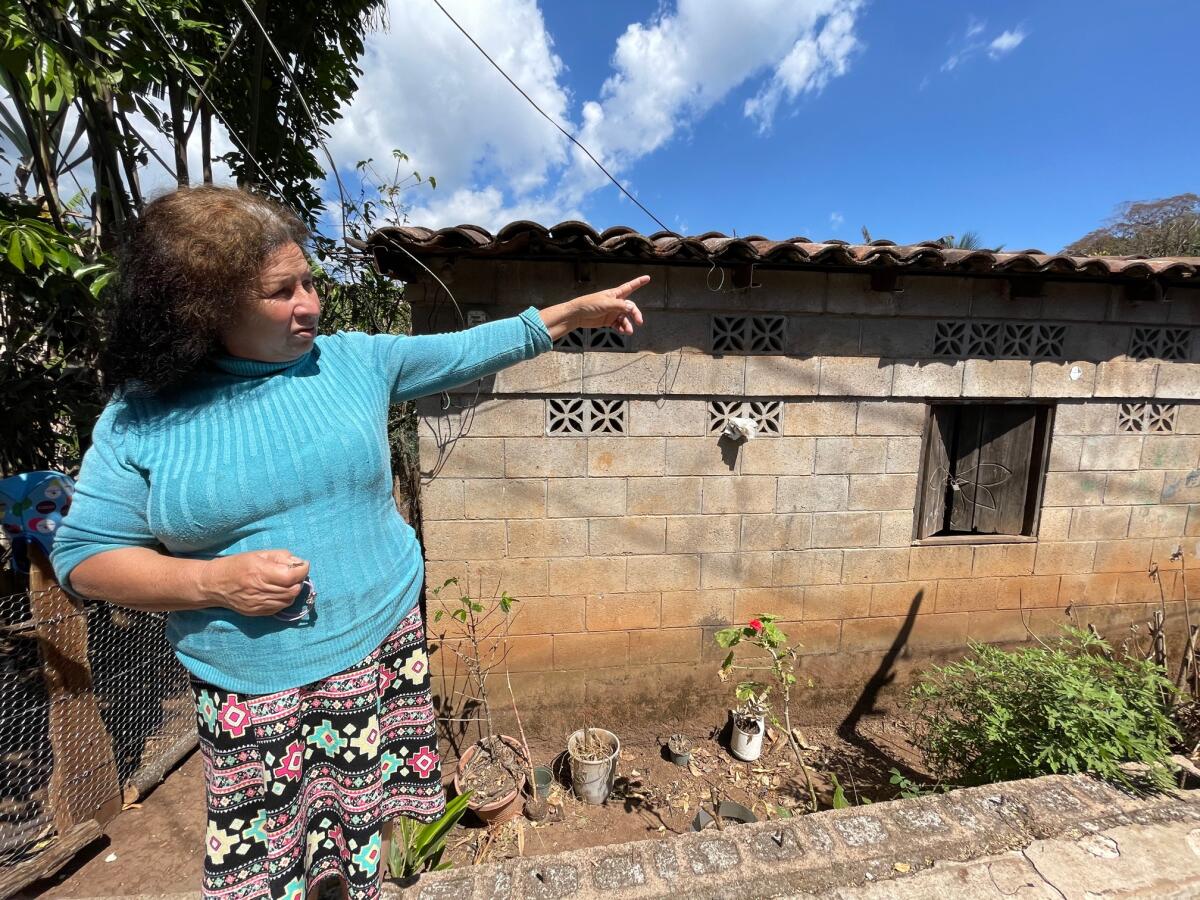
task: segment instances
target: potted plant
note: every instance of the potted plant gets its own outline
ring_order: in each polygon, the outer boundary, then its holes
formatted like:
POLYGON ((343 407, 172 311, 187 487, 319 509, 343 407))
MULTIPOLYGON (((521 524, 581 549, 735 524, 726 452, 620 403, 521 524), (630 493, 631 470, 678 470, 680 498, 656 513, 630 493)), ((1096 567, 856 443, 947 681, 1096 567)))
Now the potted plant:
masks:
POLYGON ((797 682, 795 670, 799 657, 800 644, 790 645, 788 637, 776 624, 777 616, 762 613, 743 626, 735 626, 718 631, 714 636, 716 643, 729 651, 719 668, 719 676, 725 682, 737 671, 766 672, 770 682, 750 679, 739 682, 735 688, 735 696, 739 703, 731 712, 732 722, 731 749, 739 758, 749 761, 758 758, 767 720, 784 732, 800 766, 812 807, 816 809, 816 793, 791 722, 790 709, 791 692, 797 682), (739 648, 754 648, 762 662, 746 662, 738 658, 739 648), (782 723, 771 706, 772 692, 777 690, 781 700, 783 719, 782 723))
MULTIPOLYGON (((464 720, 477 723, 481 736, 461 753, 454 777, 455 793, 471 793, 468 808, 486 823, 503 822, 520 814, 522 807, 522 793, 530 763, 524 742, 495 732, 488 690, 488 677, 505 663, 510 612, 516 600, 504 591, 489 608, 465 593, 435 612, 434 622, 438 623, 446 616, 459 624, 461 633, 456 639, 444 628, 438 636, 438 648, 452 652, 465 667, 466 689, 456 693, 468 707, 473 706, 482 713, 464 720)), ((436 601, 441 599, 441 590, 458 584, 457 578, 451 578, 432 592, 436 601)))
POLYGON ((573 733, 568 739, 567 749, 571 767, 572 788, 577 797, 587 803, 597 805, 604 803, 613 787, 616 771, 616 761, 620 752, 620 741, 614 733, 600 728, 586 727, 573 733))
POLYGON ((693 744, 690 738, 681 733, 675 733, 670 736, 667 742, 667 748, 673 763, 681 767, 687 767, 690 761, 693 744))

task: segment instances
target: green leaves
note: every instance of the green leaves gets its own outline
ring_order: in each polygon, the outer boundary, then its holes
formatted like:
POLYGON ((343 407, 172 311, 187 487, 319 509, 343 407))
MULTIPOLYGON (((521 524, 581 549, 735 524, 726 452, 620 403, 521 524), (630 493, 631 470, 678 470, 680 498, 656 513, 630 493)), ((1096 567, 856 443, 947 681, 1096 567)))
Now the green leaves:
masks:
MULTIPOLYGON (((743 635, 743 629, 739 627, 728 628, 715 632, 714 639, 719 646, 725 649, 736 646, 741 640, 743 635)), ((732 654, 730 654, 730 659, 732 658, 732 654)))
POLYGON ((446 805, 443 815, 433 823, 421 824, 405 818, 397 819, 390 852, 389 867, 392 877, 399 879, 408 878, 423 872, 441 870, 450 867, 450 863, 441 861, 447 836, 466 811, 471 795, 469 791, 452 798, 446 805))
POLYGON ((1005 651, 988 645, 971 644, 971 656, 955 664, 929 669, 912 691, 911 702, 918 718, 913 737, 934 774, 968 783, 987 783, 1042 774, 1088 772, 1131 788, 1139 785, 1121 766, 1122 762, 1140 762, 1148 768, 1144 783, 1164 788, 1172 783, 1165 760, 1178 733, 1167 712, 1175 691, 1161 669, 1148 661, 1114 654, 1108 644, 1091 633, 1066 628, 1065 636, 1052 645, 1005 651))

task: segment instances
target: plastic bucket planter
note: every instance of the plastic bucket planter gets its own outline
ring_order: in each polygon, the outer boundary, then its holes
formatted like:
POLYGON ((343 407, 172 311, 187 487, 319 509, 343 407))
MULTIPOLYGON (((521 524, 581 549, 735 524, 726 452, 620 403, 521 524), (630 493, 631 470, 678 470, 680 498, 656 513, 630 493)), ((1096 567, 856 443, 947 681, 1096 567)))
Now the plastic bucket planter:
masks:
POLYGON ((736 758, 748 762, 757 760, 761 756, 763 740, 765 732, 765 724, 763 718, 757 718, 753 721, 757 728, 751 732, 739 727, 739 718, 734 713, 731 717, 731 730, 730 747, 731 751, 736 758))
POLYGON ((593 738, 607 745, 611 752, 607 757, 598 760, 580 759, 579 750, 584 740, 584 731, 580 730, 573 733, 568 739, 567 748, 571 764, 572 789, 579 799, 589 804, 598 805, 604 803, 612 789, 616 771, 616 761, 620 751, 620 742, 616 735, 604 729, 592 728, 588 730, 593 738))

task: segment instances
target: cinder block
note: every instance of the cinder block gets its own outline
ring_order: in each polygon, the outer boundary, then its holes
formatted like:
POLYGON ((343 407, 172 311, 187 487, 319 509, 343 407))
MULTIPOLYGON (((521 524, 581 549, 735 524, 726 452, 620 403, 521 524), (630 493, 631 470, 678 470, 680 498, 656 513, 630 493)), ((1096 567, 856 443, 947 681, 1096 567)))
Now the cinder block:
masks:
POLYGON ((806 551, 778 551, 774 553, 772 585, 780 586, 837 584, 841 582, 843 550, 808 550, 806 551))
POLYGON ((970 313, 973 292, 978 279, 953 276, 923 276, 915 274, 906 274, 903 279, 904 292, 898 298, 901 314, 907 316, 944 317, 962 317, 970 313))
POLYGON ((790 588, 748 588, 735 590, 734 622, 747 622, 761 614, 772 615, 781 620, 798 621, 803 618, 805 589, 800 586, 790 588))
POLYGON ((493 391, 498 394, 565 393, 577 393, 582 390, 583 382, 582 372, 583 354, 573 353, 549 352, 500 371, 495 376, 493 391))
POLYGON ((1108 475, 1104 498, 1105 505, 1155 504, 1159 502, 1164 484, 1165 473, 1161 471, 1139 471, 1137 472, 1113 472, 1108 475))
POLYGON ((1095 397, 1136 398, 1154 397, 1158 366, 1157 362, 1118 359, 1101 361, 1098 365, 1094 393, 1095 397))
POLYGON ((639 477, 627 479, 627 507, 629 515, 664 515, 699 514, 701 510, 702 479, 698 477, 639 477))
POLYGON ((870 616, 905 616, 911 613, 934 611, 937 586, 937 581, 906 581, 901 583, 875 584, 872 589, 870 608, 870 616))
POLYGON ((703 639, 702 628, 665 628, 657 630, 630 631, 630 659, 642 663, 653 661, 663 663, 699 662, 701 658, 701 646, 703 639))
POLYGON ((1003 608, 1016 608, 1027 609, 1058 606, 1060 575, 1036 575, 1031 576, 1000 579, 1000 590, 1003 596, 997 605, 1003 608))
POLYGON ((976 610, 989 610, 999 608, 1000 603, 1012 597, 1000 591, 1001 578, 972 578, 940 581, 937 589, 936 612, 962 612, 976 610))
POLYGON ((843 580, 847 583, 871 583, 903 581, 908 578, 910 554, 909 547, 900 549, 847 549, 844 554, 843 571, 843 580))
POLYGON ((848 620, 842 623, 841 652, 846 654, 860 652, 869 652, 882 651, 908 641, 901 635, 907 620, 903 617, 877 617, 848 620))
POLYGON ((1048 468, 1049 471, 1078 471, 1083 447, 1084 438, 1080 436, 1054 435, 1051 440, 1048 468))
POLYGON ((1154 396, 1161 399, 1194 400, 1200 399, 1200 363, 1186 362, 1165 362, 1160 365, 1154 396))
POLYGON ((912 580, 958 578, 970 577, 972 572, 972 561, 975 548, 968 544, 913 547, 911 553, 909 577, 912 580))
POLYGON ((592 477, 603 476, 652 476, 665 474, 665 437, 623 437, 588 437, 588 475, 592 477))
POLYGON ((1194 505, 1189 507, 1189 512, 1185 528, 1185 536, 1192 537, 1200 537, 1200 505, 1194 505))
POLYGON ((633 590, 682 591, 694 591, 700 587, 700 556, 696 554, 674 554, 651 556, 628 556, 627 571, 627 586, 633 590))
MULTIPOLYGON (((580 518, 624 515, 626 511, 626 482, 618 479, 559 478, 550 477, 547 484, 547 516, 551 518, 580 518)), ((699 498, 697 490, 697 507, 699 498)))
POLYGON ((1116 572, 1084 575, 1062 575, 1060 583, 1059 604, 1065 606, 1085 606, 1102 605, 1114 602, 1120 576, 1116 572))
POLYGON ((891 393, 892 381, 892 365, 876 357, 839 357, 823 356, 821 362, 819 394, 827 396, 887 396, 891 393))
POLYGON ((743 515, 741 519, 741 537, 739 549, 745 551, 772 550, 796 550, 807 549, 811 544, 812 515, 803 514, 777 514, 743 515))
MULTIPOLYGON (((553 641, 559 639, 546 635, 518 635, 507 638, 505 662, 510 672, 538 672, 551 670, 554 660, 553 641)), ((445 671, 454 671, 454 665, 451 651, 455 646, 465 653, 471 652, 465 642, 448 640, 439 647, 438 652, 431 657, 431 668, 435 675, 445 667, 445 671)), ((480 655, 490 659, 493 654, 494 642, 484 642, 480 655)), ((583 638, 587 635, 562 635, 563 638, 583 638)))
POLYGON ((1066 282, 1046 281, 1042 287, 1044 309, 1047 315, 1059 319, 1080 321, 1094 324, 1103 321, 1106 316, 1111 291, 1109 285, 1083 282, 1066 282))
POLYGON ((1096 542, 1041 542, 1038 546, 1034 572, 1039 575, 1084 574, 1091 572, 1096 549, 1096 542))
POLYGON ((628 409, 630 434, 636 436, 703 436, 707 430, 707 404, 701 400, 689 400, 670 398, 661 398, 656 400, 630 400, 628 409))
POLYGON ((745 357, 730 355, 715 358, 707 353, 693 353, 685 350, 673 353, 584 353, 583 394, 647 395, 656 396, 665 394, 742 396, 745 385, 745 357))
MULTIPOLYGON (((507 559, 467 559, 465 576, 458 586, 473 596, 487 598, 498 597, 503 591, 521 599, 548 595, 548 561, 544 559, 530 558, 521 560, 507 559)), ((453 593, 454 587, 447 590, 453 593)))
MULTIPOLYGON (((501 474, 509 478, 532 478, 543 477, 564 478, 585 476, 587 472, 587 438, 556 437, 539 439, 527 438, 506 438, 503 442, 503 453, 501 474)), ((500 458, 499 444, 485 449, 500 458)), ((460 446, 473 447, 477 442, 473 440, 460 442, 460 446)))
POLYGON ((1131 507, 1117 507, 1110 506, 1078 508, 1074 511, 1068 540, 1105 540, 1126 538, 1129 526, 1131 507))
POLYGON ((896 437, 889 439, 887 444, 886 471, 891 474, 916 474, 919 468, 922 439, 918 437, 896 437))
POLYGON ((433 521, 425 523, 424 534, 425 553, 428 560, 464 560, 480 558, 498 559, 505 556, 506 548, 505 523, 501 521, 493 522, 464 522, 433 521))
POLYGON ((665 457, 666 475, 725 475, 736 471, 737 465, 736 455, 726 456, 725 449, 717 436, 698 438, 677 437, 665 439, 665 457))
POLYGON ((828 620, 796 623, 783 623, 791 641, 800 644, 800 656, 824 655, 838 653, 840 646, 841 622, 828 620))
POLYGON ((666 545, 668 553, 712 553, 733 552, 738 549, 740 533, 740 515, 701 515, 697 516, 673 516, 666 519, 666 545))
POLYGON ((1130 328, 1126 325, 1109 325, 1092 322, 1085 325, 1075 325, 1067 328, 1063 346, 1064 355, 1073 359, 1086 359, 1098 361, 1119 359, 1128 351, 1130 336, 1130 328))
MULTIPOLYGON (((597 593, 622 592, 626 591, 626 557, 608 557, 561 558, 548 560, 548 579, 549 593, 553 595, 583 595, 597 593)), ((638 583, 633 590, 640 590, 645 587, 638 583)))
POLYGON ((580 596, 563 597, 543 597, 519 598, 519 602, 513 606, 510 616, 510 633, 515 635, 536 634, 578 633, 585 631, 585 598, 580 596))
POLYGON ((892 395, 898 397, 913 397, 934 399, 955 398, 962 396, 965 370, 965 362, 961 360, 951 362, 917 359, 896 359, 893 365, 894 373, 892 395))
POLYGON ((823 437, 816 440, 816 451, 815 470, 817 474, 836 474, 855 473, 859 474, 882 473, 886 470, 887 448, 887 439, 878 437, 823 437))
POLYGON ((1043 541, 1064 541, 1068 538, 1072 511, 1071 507, 1043 508, 1040 513, 1037 531, 1037 537, 1043 541))
POLYGON ((1096 375, 1096 364, 1081 360, 1067 362, 1035 361, 1032 368, 1032 396, 1061 398, 1070 397, 1089 397, 1093 394, 1096 375))
POLYGON ((973 318, 1011 318, 1031 320, 1041 319, 1051 313, 1043 312, 1043 303, 1041 297, 1014 297, 1007 281, 999 279, 977 279, 972 279, 972 296, 970 314, 973 318))
POLYGON ((784 397, 817 395, 819 383, 820 359, 815 357, 771 356, 747 357, 745 375, 745 395, 750 396, 777 396, 784 397))
POLYGON ((1174 299, 1169 303, 1168 317, 1167 321, 1173 324, 1194 325, 1200 325, 1200 301, 1193 299, 1186 299, 1182 298, 1174 299))
POLYGON ((741 462, 741 472, 745 475, 761 474, 782 475, 806 475, 812 473, 815 456, 815 442, 814 438, 798 437, 772 437, 748 442, 743 445, 740 452, 741 462))
POLYGON ((972 573, 975 577, 998 576, 1027 576, 1033 573, 1036 550, 1036 544, 1031 542, 1000 544, 981 544, 975 548, 972 573))
POLYGON ((1176 418, 1176 433, 1185 434, 1200 434, 1200 403, 1194 403, 1180 402, 1178 406, 1176 418))
POLYGON ((1116 433, 1118 413, 1118 403, 1085 402, 1064 402, 1056 406, 1054 420, 1054 435, 1107 435, 1116 433))
POLYGON ((1162 496, 1162 502, 1170 504, 1200 502, 1200 470, 1195 469, 1188 471, 1173 471, 1165 474, 1162 496))
POLYGON ((1133 470, 1139 468, 1144 438, 1140 435, 1111 435, 1101 436, 1085 437, 1080 462, 1080 470, 1133 470))
POLYGON ((703 478, 703 495, 702 512, 706 514, 737 513, 762 513, 774 511, 776 504, 776 480, 775 476, 761 475, 757 476, 744 474, 734 477, 726 475, 703 478))
POLYGON ((967 624, 967 636, 969 640, 987 643, 1014 643, 1028 640, 1029 635, 1023 620, 1024 612, 1019 609, 1005 609, 1003 610, 984 610, 969 612, 967 624))
POLYGON ((588 554, 595 556, 605 556, 635 554, 660 554, 665 551, 666 519, 662 517, 625 516, 621 518, 593 519, 589 520, 588 554))
POLYGON ((629 636, 626 631, 553 635, 553 668, 559 670, 594 669, 623 666, 628 662, 629 636))
POLYGON ((1141 469, 1193 469, 1200 465, 1200 437, 1177 435, 1147 435, 1144 439, 1144 444, 1140 465, 1141 469))
MULTIPOLYGON (((830 401, 819 400, 815 401, 801 401, 784 404, 784 431, 786 435, 803 436, 834 435, 842 436, 853 434, 856 428, 857 408, 856 401, 844 400, 830 401)), ((1196 416, 1197 424, 1197 433, 1200 433, 1200 413, 1196 416)))
POLYGON ((804 612, 804 620, 831 619, 857 619, 869 616, 872 590, 871 585, 835 585, 807 587, 805 591, 804 612))
MULTIPOLYGON (((733 622, 734 598, 734 590, 695 590, 663 592, 661 598, 661 613, 663 624, 671 627, 694 626, 724 626, 733 622)), ((699 568, 697 559, 697 584, 698 582, 699 568)))
POLYGON ((422 437, 419 442, 421 474, 426 477, 463 478, 499 478, 505 475, 503 451, 504 438, 475 438, 457 441, 440 446, 430 437, 422 437))
POLYGON ((854 316, 895 316, 897 312, 897 301, 895 295, 889 292, 879 292, 871 290, 870 280, 865 274, 829 273, 826 297, 826 308, 829 313, 854 316))
POLYGON ((912 510, 915 504, 917 480, 917 475, 850 475, 849 510, 912 510))
POLYGON ((588 519, 544 519, 542 520, 512 521, 507 522, 508 536, 508 554, 509 558, 532 557, 588 556, 588 519))
POLYGON ((1187 521, 1188 507, 1181 505, 1176 506, 1153 506, 1133 507, 1128 533, 1130 538, 1153 538, 1174 537, 1182 535, 1187 521))
POLYGON ((1047 472, 1043 496, 1043 506, 1048 507, 1100 505, 1103 501, 1107 477, 1104 472, 1047 472))
POLYGON ((788 348, 789 355, 803 357, 820 356, 824 354, 856 356, 860 354, 861 332, 860 320, 856 318, 844 318, 822 315, 805 317, 789 331, 788 348))
POLYGON ((464 482, 465 511, 467 519, 543 518, 546 512, 546 484, 545 480, 499 479, 472 479, 464 482))
POLYGON ((1098 542, 1093 568, 1097 573, 1116 572, 1147 572, 1149 566, 1154 543, 1152 539, 1132 540, 1104 541, 1098 542))
MULTIPOLYGON (((1118 603, 1159 603, 1162 597, 1172 596, 1174 573, 1164 573, 1153 579, 1146 573, 1119 573, 1114 595, 1118 603)), ((1144 622, 1148 615, 1141 620, 1144 622)))
POLYGON ((586 600, 586 623, 588 632, 611 631, 631 631, 638 629, 660 627, 659 593, 609 593, 588 596, 586 600))
POLYGON ((701 585, 702 589, 765 587, 772 585, 773 561, 771 552, 760 552, 722 553, 703 554, 701 560, 701 585))
POLYGON ((843 510, 847 507, 849 492, 849 476, 843 475, 792 476, 778 478, 777 499, 777 509, 781 512, 817 512, 843 510))
POLYGON ((829 512, 814 516, 813 543, 814 548, 869 548, 878 546, 881 524, 879 512, 849 512, 841 513, 829 512))
POLYGON ((422 516, 425 521, 440 520, 453 520, 465 518, 465 507, 462 480, 438 477, 424 483, 420 486, 420 499, 422 516))
POLYGON ((1023 360, 999 360, 967 359, 965 366, 963 388, 963 397, 993 397, 997 398, 1028 397, 1031 391, 1031 363, 1023 360))
POLYGON ((910 546, 914 538, 914 514, 912 510, 903 509, 882 512, 881 517, 880 547, 903 547, 910 546))
POLYGON ((456 403, 443 413, 439 406, 436 413, 447 418, 451 433, 457 434, 469 423, 469 433, 471 437, 514 436, 541 437, 545 432, 546 424, 545 400, 539 399, 505 398, 481 399, 468 408, 456 403))
POLYGON ((863 320, 862 326, 861 353, 865 356, 875 356, 885 358, 923 358, 932 356, 934 327, 933 321, 917 319, 894 319, 863 320))
POLYGON ((926 404, 917 402, 889 401, 861 401, 858 405, 858 411, 856 431, 858 435, 920 435, 924 427, 927 410, 926 404))

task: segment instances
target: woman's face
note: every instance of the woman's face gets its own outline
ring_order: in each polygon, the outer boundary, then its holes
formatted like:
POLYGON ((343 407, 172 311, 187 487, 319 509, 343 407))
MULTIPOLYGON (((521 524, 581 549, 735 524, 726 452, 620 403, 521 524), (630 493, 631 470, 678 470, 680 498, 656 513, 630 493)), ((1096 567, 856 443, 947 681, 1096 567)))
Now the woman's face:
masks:
POLYGON ((282 362, 295 359, 308 352, 316 335, 320 309, 320 300, 316 292, 312 272, 300 247, 293 242, 276 250, 267 257, 249 301, 243 304, 234 321, 222 334, 222 340, 228 353, 236 357, 271 362, 282 362))

